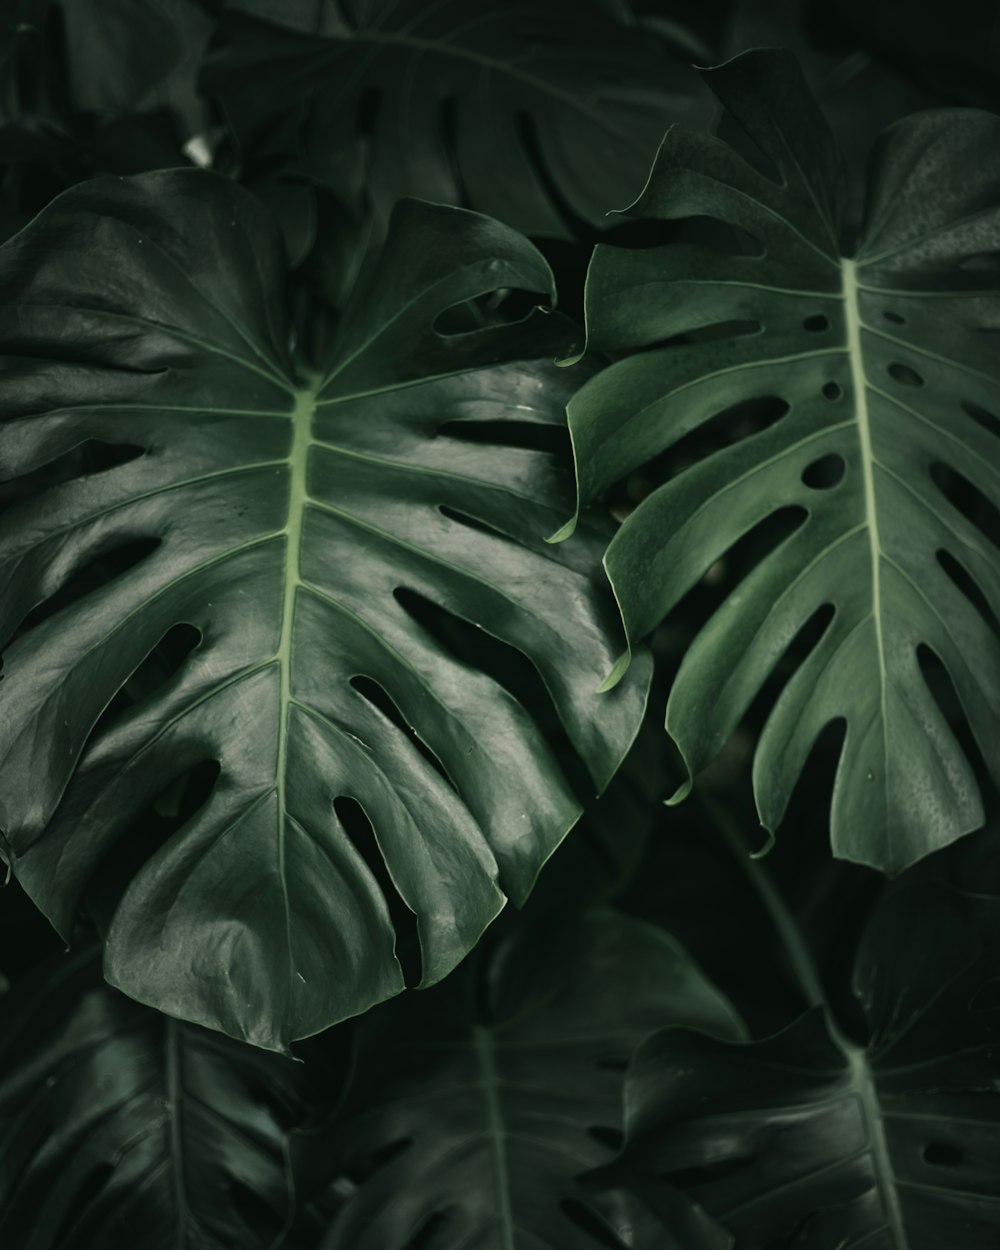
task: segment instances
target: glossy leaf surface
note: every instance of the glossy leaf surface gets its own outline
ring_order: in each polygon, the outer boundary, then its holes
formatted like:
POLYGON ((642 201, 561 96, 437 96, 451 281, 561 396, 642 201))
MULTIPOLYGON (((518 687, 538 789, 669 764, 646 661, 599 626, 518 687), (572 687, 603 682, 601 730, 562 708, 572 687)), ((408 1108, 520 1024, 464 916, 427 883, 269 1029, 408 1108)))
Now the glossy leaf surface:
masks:
POLYGON ((526 660, 597 790, 606 785, 639 725, 649 673, 641 663, 630 685, 610 700, 593 693, 616 648, 614 610, 595 575, 602 538, 593 533, 563 558, 541 540, 570 494, 558 454, 538 449, 538 433, 558 436, 566 385, 551 363, 568 331, 553 315, 446 336, 434 327, 446 309, 502 287, 546 291, 551 278, 539 255, 519 236, 473 213, 409 203, 345 324, 324 375, 300 379, 287 345, 280 243, 270 219, 246 192, 209 173, 179 171, 82 185, 59 199, 0 253, 5 300, 0 329, 5 361, 4 468, 16 476, 64 457, 60 483, 22 499, 0 521, 4 673, 0 727, 0 822, 18 879, 67 938, 81 893, 107 857, 137 853, 116 840, 177 777, 209 760, 220 774, 205 802, 163 846, 146 849, 109 925, 105 969, 112 983, 150 1005, 278 1050, 403 989, 390 906, 415 916, 425 985, 456 965, 510 896, 520 902, 580 808, 533 715, 498 682, 448 650, 425 617, 429 609, 501 641, 526 660), (182 624, 198 641, 176 670, 131 703, 112 702, 158 644, 182 624))
POLYGON ((918 113, 887 131, 874 153, 864 227, 855 251, 846 255, 839 237, 843 178, 829 132, 790 55, 750 52, 707 74, 742 139, 738 147, 676 127, 667 134, 645 191, 627 215, 647 220, 708 219, 714 223, 705 243, 678 242, 636 251, 598 247, 588 277, 588 345, 623 357, 585 386, 569 406, 582 505, 640 465, 669 452, 678 455, 677 471, 628 517, 608 549, 606 563, 631 638, 647 635, 720 558, 749 534, 772 534, 763 556, 701 630, 687 652, 671 692, 666 721, 692 775, 714 759, 793 641, 812 630, 808 655, 782 688, 756 749, 754 784, 762 824, 776 828, 814 742, 830 721, 846 726, 831 808, 834 854, 893 873, 982 824, 983 807, 971 763, 930 689, 924 665, 934 657, 942 663, 989 768, 1000 776, 1000 646, 992 623, 1000 611, 1000 560, 988 529, 999 500, 1000 366, 995 341, 1000 318, 1000 121, 991 114, 958 110, 918 113), (684 467, 687 436, 708 438, 709 452, 684 467))
POLYGON ((1000 1029, 996 993, 1000 978, 1000 901, 965 895, 944 886, 913 884, 901 888, 876 912, 857 954, 853 984, 871 1030, 867 1046, 853 1045, 828 1025, 819 1006, 774 1037, 734 1046, 682 1030, 658 1033, 639 1051, 627 1081, 627 1156, 640 1171, 702 1177, 689 1186, 690 1194, 734 1234, 740 1250, 759 1250, 779 1244, 816 1250, 982 1250, 995 1244, 1000 1224, 1000 1029))
POLYGON ((0 1240, 12 1250, 116 1250, 125 1244, 140 1250, 219 1250, 233 1246, 266 1249, 292 1214, 287 1162, 287 1131, 307 1113, 306 1067, 166 1017, 128 999, 102 982, 99 950, 90 949, 49 962, 32 982, 17 987, 0 1001, 0 1240))
POLYGON ((484 961, 479 952, 448 982, 423 996, 409 996, 368 1016, 362 1026, 356 1088, 332 1133, 321 1147, 309 1139, 306 1149, 330 1176, 347 1176, 353 1190, 324 1243, 324 1250, 403 1250, 415 1242, 447 1250, 473 1245, 483 1250, 585 1250, 611 1244, 651 1250, 684 1250, 689 1240, 726 1250, 728 1239, 695 1208, 678 1203, 675 1224, 667 1227, 628 1195, 598 1192, 579 1183, 579 1174, 608 1161, 620 1123, 623 1070, 634 1048, 660 1023, 672 1021, 738 1039, 742 1029, 732 1009, 680 947, 659 930, 608 909, 521 926, 484 961))

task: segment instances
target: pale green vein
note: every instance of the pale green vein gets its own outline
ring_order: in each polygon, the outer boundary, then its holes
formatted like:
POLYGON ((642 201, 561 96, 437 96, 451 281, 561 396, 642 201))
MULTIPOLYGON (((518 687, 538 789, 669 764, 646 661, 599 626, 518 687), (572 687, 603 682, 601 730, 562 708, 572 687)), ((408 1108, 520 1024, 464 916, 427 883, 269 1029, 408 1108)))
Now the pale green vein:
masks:
POLYGON ((860 447, 866 523, 869 538, 871 574, 872 614, 878 658, 883 759, 889 759, 886 704, 888 673, 883 632, 881 571, 882 551, 878 521, 874 475, 874 454, 868 400, 868 383, 865 371, 861 340, 862 321, 858 298, 856 263, 845 258, 842 262, 844 307, 848 351, 860 447))
POLYGON ((510 1202, 510 1184, 507 1167, 506 1146, 506 1131, 498 1090, 499 1077, 496 1066, 492 1034, 488 1030, 477 1026, 473 1033, 474 1048, 481 1078, 488 1132, 490 1141, 497 1198, 497 1211, 500 1227, 500 1250, 516 1250, 514 1218, 510 1202))
POLYGON ((311 390, 298 393, 292 417, 292 443, 289 459, 290 473, 288 515, 284 532, 286 543, 283 598, 276 657, 279 671, 279 724, 276 779, 278 812, 277 863, 284 913, 289 987, 293 976, 291 923, 285 863, 286 776, 288 763, 289 724, 292 704, 292 668, 294 621, 297 593, 301 583, 301 554, 305 512, 308 500, 307 479, 311 424, 315 409, 315 396, 311 390))

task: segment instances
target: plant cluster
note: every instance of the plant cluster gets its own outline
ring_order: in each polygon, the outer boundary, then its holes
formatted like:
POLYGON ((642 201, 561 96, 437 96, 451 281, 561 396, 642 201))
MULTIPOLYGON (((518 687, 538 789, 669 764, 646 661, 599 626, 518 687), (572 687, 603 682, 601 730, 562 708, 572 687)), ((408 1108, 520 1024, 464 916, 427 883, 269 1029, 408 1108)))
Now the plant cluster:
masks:
POLYGON ((1000 133, 996 15, 928 8, 918 39, 910 5, 548 0, 10 0, 0 18, 0 821, 0 1242, 14 1250, 977 1250, 1000 1245, 1000 133))

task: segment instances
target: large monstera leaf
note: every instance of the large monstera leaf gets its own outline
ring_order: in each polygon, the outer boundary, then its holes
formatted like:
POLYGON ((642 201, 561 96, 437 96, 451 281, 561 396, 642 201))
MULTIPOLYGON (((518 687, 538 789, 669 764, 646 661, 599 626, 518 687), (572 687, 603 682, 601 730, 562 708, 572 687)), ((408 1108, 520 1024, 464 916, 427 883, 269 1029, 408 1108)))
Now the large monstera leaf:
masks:
POLYGON ((425 995, 405 997, 372 1012, 359 1026, 358 1064, 353 1091, 327 1138, 302 1139, 313 1169, 347 1197, 323 1244, 325 1250, 402 1250, 418 1243, 439 1250, 586 1250, 612 1244, 644 1250, 683 1250, 691 1244, 727 1250, 728 1237, 687 1200, 671 1203, 667 1224, 627 1194, 585 1187, 579 1176, 609 1161, 621 1124, 623 1072, 634 1050, 656 1028, 670 1022, 738 1041, 743 1029, 729 1004, 676 943, 661 931, 606 908, 521 925, 487 954, 481 947, 451 979, 425 995))
POLYGON ((735 1235, 739 1250, 762 1250, 779 1244, 805 1250, 981 1250, 996 1243, 1000 1222, 1000 1021, 996 993, 1000 978, 1000 901, 967 895, 946 887, 915 883, 899 889, 876 913, 857 954, 853 985, 870 1027, 866 1046, 846 1040, 817 1006, 781 1033, 760 1041, 733 1045, 684 1030, 668 1030, 648 1039, 636 1057, 627 1081, 625 1163, 642 1175, 653 1172, 684 1180, 692 1197, 735 1235))
POLYGON ((221 99, 234 132, 247 151, 268 151, 278 118, 285 115, 299 137, 300 163, 307 173, 346 198, 354 212, 372 216, 379 235, 397 197, 414 196, 485 211, 530 234, 571 237, 577 218, 597 226, 604 222, 612 188, 626 186, 638 193, 666 124, 699 110, 700 83, 687 64, 698 52, 638 26, 623 0, 545 0, 541 3, 486 0, 472 14, 463 0, 427 4, 419 0, 344 0, 334 21, 327 6, 322 37, 293 32, 232 10, 221 21, 216 48, 207 63, 203 86, 221 99), (268 77, 268 92, 259 92, 262 73, 268 77))
POLYGON ((569 406, 582 506, 634 468, 704 432, 715 447, 667 480, 628 517, 608 549, 605 562, 632 640, 647 634, 731 547, 772 517, 791 524, 695 637, 668 700, 667 724, 693 776, 717 754, 793 640, 808 626, 826 626, 777 699, 756 749, 754 783, 761 822, 774 830, 816 737, 833 720, 847 725, 831 804, 834 854, 893 873, 982 823, 983 809, 972 767, 924 678, 925 652, 943 663, 993 776, 1000 774, 1000 648, 989 620, 1000 611, 1000 558, 980 524, 1000 502, 1000 391, 998 249, 1000 242, 1000 119, 982 112, 954 110, 916 114, 890 129, 875 149, 864 228, 853 254, 843 255, 838 240, 842 176, 831 138, 792 57, 759 50, 710 72, 709 80, 756 155, 745 158, 721 140, 673 128, 666 136, 646 189, 627 215, 649 219, 712 218, 714 243, 675 242, 638 252, 598 247, 587 282, 588 345, 623 357, 583 388, 569 406), (770 420, 734 442, 735 416, 762 400, 770 420), (730 422, 721 441, 712 422, 730 422))
POLYGON ((448 650, 417 609, 428 602, 519 650, 543 681, 562 727, 599 790, 609 780, 639 725, 648 677, 644 664, 617 700, 592 693, 615 650, 615 623, 595 573, 601 539, 596 533, 559 561, 539 538, 571 493, 557 455, 531 449, 542 426, 559 426, 566 394, 550 361, 565 333, 553 315, 458 335, 435 330, 441 312, 499 287, 546 290, 551 278, 536 251, 509 230, 464 211, 407 203, 322 375, 300 380, 287 350, 280 243, 270 219, 247 193, 211 173, 175 171, 80 186, 59 199, 3 250, 4 468, 21 475, 66 455, 68 480, 10 507, 0 527, 4 661, 0 739, 0 817, 9 858, 25 889, 67 938, 82 892, 106 860, 136 864, 106 936, 106 973, 115 986, 168 1012, 278 1050, 403 989, 388 901, 415 915, 425 985, 442 977, 468 951, 508 897, 522 901, 543 863, 578 816, 579 804, 532 714, 501 685, 448 650), (179 774, 213 760, 220 774, 205 803, 161 847, 145 847, 131 824, 179 774), (177 671, 132 704, 101 715, 163 637, 183 623, 201 638, 177 671), (88 473, 79 448, 112 456, 110 467, 88 473), (93 582, 93 569, 118 554, 111 572, 93 582))
POLYGON ((291 1217, 287 1137, 292 1127, 306 1117, 309 1087, 318 1088, 304 1066, 161 1015, 121 995, 102 982, 100 952, 92 948, 52 962, 0 1001, 0 1237, 8 1250, 115 1250, 124 1244, 143 1250, 214 1250, 236 1245, 266 1250, 291 1217))

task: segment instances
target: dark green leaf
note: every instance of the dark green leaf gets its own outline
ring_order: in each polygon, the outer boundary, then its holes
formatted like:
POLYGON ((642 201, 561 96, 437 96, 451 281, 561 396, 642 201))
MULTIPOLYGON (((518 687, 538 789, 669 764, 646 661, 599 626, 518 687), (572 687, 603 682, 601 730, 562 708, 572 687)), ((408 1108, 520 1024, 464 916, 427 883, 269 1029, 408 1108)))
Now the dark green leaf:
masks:
POLYGON ((547 289, 551 277, 536 251, 512 231, 465 211, 407 203, 322 375, 299 379, 287 347, 280 240, 271 221, 248 193, 208 172, 174 171, 126 180, 98 180, 67 192, 3 250, 4 464, 8 475, 29 474, 62 457, 58 484, 22 499, 0 518, 1 638, 6 640, 0 726, 0 819, 18 879, 67 938, 81 895, 106 858, 142 856, 109 926, 105 972, 117 987, 170 1013, 279 1050, 402 989, 393 925, 415 917, 424 986, 444 976, 468 951, 508 897, 524 900, 540 868, 579 815, 580 805, 528 707, 439 641, 428 610, 517 652, 598 790, 606 785, 638 728, 648 682, 648 662, 610 699, 593 693, 616 648, 614 612, 596 574, 604 535, 594 532, 561 556, 541 540, 572 493, 559 456, 535 448, 547 425, 558 440, 567 383, 550 359, 568 344, 566 323, 551 315, 450 336, 434 329, 444 310, 502 288, 547 289), (198 810, 160 848, 116 842, 171 783, 205 761, 218 761, 220 777, 198 810), (195 630, 198 643, 165 682, 130 705, 118 692, 178 625, 195 630))
POLYGON ((288 1132, 306 1116, 306 1067, 161 1015, 110 989, 102 980, 98 950, 58 958, 0 1000, 0 1241, 7 1250, 189 1250, 266 1249, 291 1215, 287 1152, 288 1132))
POLYGON ((249 152, 269 147, 278 120, 287 112, 296 118, 305 169, 343 197, 354 212, 372 211, 380 235, 394 202, 410 195, 485 211, 530 234, 571 237, 578 219, 600 225, 609 209, 638 192, 664 126, 679 116, 691 116, 698 82, 685 65, 691 53, 673 54, 666 42, 634 25, 625 4, 603 5, 596 0, 481 4, 473 21, 463 0, 436 3, 346 0, 335 30, 327 16, 325 37, 308 36, 231 11, 221 22, 218 44, 206 67, 205 89, 221 98, 236 135, 249 152), (265 74, 269 90, 259 90, 265 74))
POLYGON ((740 1250, 760 1250, 778 1244, 820 1250, 980 1250, 995 1246, 1000 1228, 1000 1016, 996 991, 1000 980, 1000 900, 961 894, 943 886, 914 884, 898 889, 874 916, 856 958, 854 987, 871 1029, 867 1047, 852 1044, 829 1025, 818 1006, 787 1029, 763 1041, 733 1045, 683 1030, 659 1032, 640 1050, 628 1079, 626 1159, 642 1174, 656 1170, 686 1183, 692 1196, 736 1235, 740 1250))
POLYGON ((941 660, 994 777, 1000 775, 994 744, 1000 734, 1000 648, 992 621, 1000 612, 1000 561, 990 527, 999 502, 1000 363, 995 336, 1000 325, 1000 118, 972 111, 925 112, 892 127, 876 150, 863 235, 852 257, 842 256, 838 238, 842 177, 833 143, 792 57, 753 51, 710 73, 710 80, 744 135, 748 160, 720 141, 674 127, 667 135, 645 192, 628 215, 657 220, 712 218, 710 243, 679 242, 636 252, 599 246, 588 277, 588 345, 623 357, 586 385, 569 406, 582 505, 651 458, 676 451, 678 472, 631 513, 609 547, 605 561, 631 639, 649 632, 733 545, 775 518, 788 524, 689 646, 671 692, 666 723, 693 775, 716 756, 788 648, 809 627, 822 633, 780 694, 757 746, 753 779, 761 821, 774 830, 818 734, 833 720, 847 725, 831 806, 834 854, 893 873, 983 823, 983 807, 971 763, 930 690, 922 668, 928 655, 941 660), (714 441, 705 455, 683 468, 684 438, 695 433, 714 441), (748 402, 769 404, 769 418, 740 428, 748 402))
POLYGON ((608 1245, 655 1250, 684 1250, 693 1243, 726 1250, 729 1240, 694 1207, 676 1206, 676 1225, 665 1229, 641 1204, 621 1194, 597 1192, 578 1183, 578 1175, 609 1160, 620 1125, 622 1072, 636 1045, 665 1020, 705 1029, 721 1037, 738 1038, 743 1030, 731 1008, 684 952, 661 931, 605 909, 522 926, 485 961, 475 956, 448 982, 425 995, 409 997, 365 1017, 356 1090, 323 1147, 308 1139, 304 1147, 329 1178, 341 1178, 341 1189, 353 1191, 331 1229, 323 1250, 404 1250, 413 1240, 438 1250, 586 1250, 608 1245))

